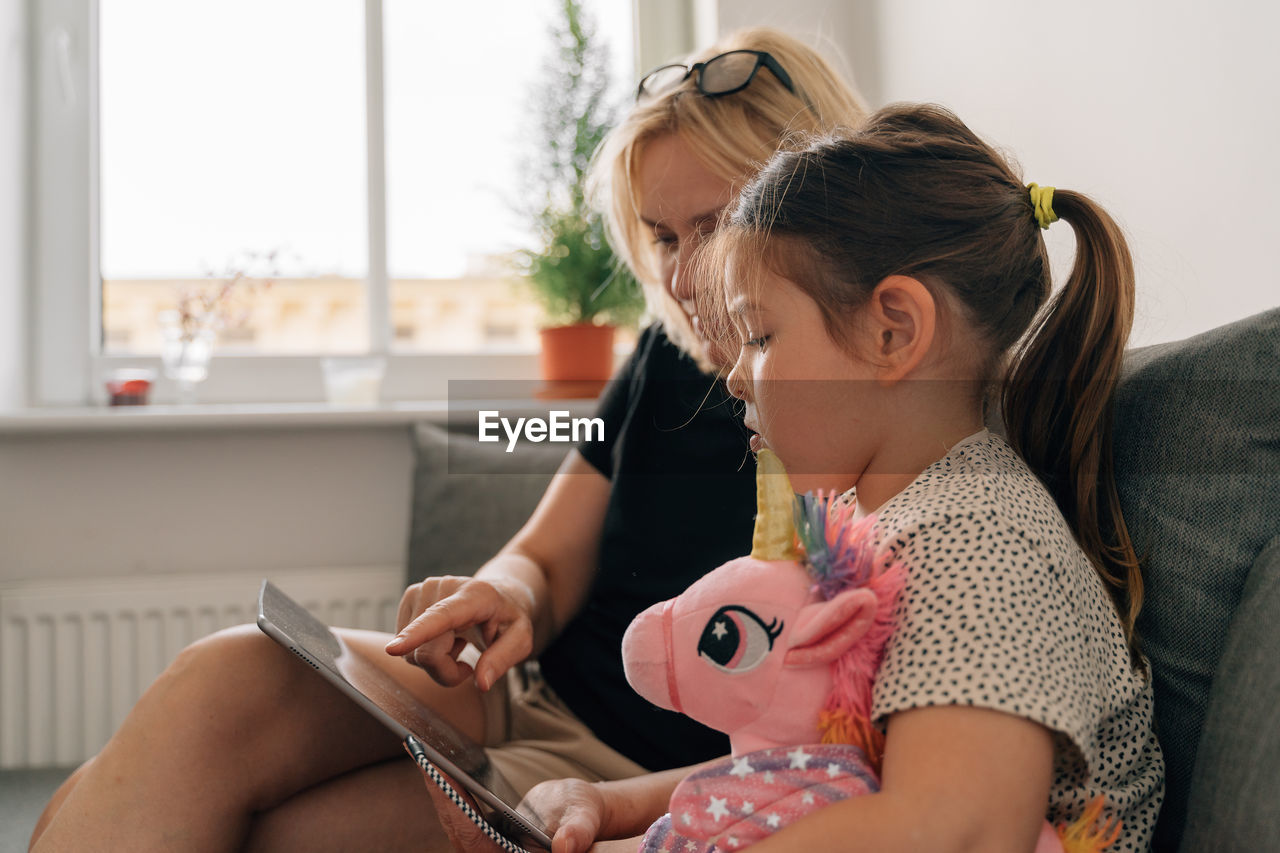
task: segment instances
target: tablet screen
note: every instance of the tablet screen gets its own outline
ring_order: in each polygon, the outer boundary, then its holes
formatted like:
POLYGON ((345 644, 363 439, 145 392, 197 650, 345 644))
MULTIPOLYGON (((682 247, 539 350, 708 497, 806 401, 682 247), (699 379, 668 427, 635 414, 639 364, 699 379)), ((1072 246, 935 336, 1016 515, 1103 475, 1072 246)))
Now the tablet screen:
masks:
MULTIPOLYGON (((420 742, 427 757, 482 801, 528 832, 536 840, 549 848, 551 842, 538 818, 514 810, 521 797, 491 763, 484 749, 442 718, 360 652, 349 647, 323 623, 267 580, 260 590, 258 625, 262 630, 317 670, 321 675, 376 716, 403 738, 411 734, 420 742)), ((505 832, 504 821, 494 821, 505 832)))

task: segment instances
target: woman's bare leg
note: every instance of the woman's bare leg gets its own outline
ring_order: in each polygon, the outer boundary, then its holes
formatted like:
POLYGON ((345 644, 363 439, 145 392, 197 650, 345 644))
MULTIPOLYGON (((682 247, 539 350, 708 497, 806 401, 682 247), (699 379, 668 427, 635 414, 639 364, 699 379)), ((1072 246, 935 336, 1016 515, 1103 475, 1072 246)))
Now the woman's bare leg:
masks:
POLYGON ((48 824, 59 810, 63 801, 75 787, 95 759, 91 758, 83 763, 60 785, 46 805, 35 826, 28 847, 33 847, 37 839, 41 837, 48 824))
POLYGON ((302 792, 268 812, 256 816, 243 849, 248 853, 334 853, 341 851, 376 850, 380 853, 447 851, 452 850, 435 815, 433 804, 421 773, 416 764, 406 756, 360 769, 302 792))
MULTIPOLYGON (((314 786, 404 754, 396 736, 252 625, 214 634, 186 649, 147 691, 100 754, 69 779, 51 801, 33 837, 33 850, 71 849, 188 850, 237 850, 249 835, 254 816, 268 812, 314 786)), ((349 631, 342 634, 471 737, 483 738, 484 706, 474 685, 443 689, 422 672, 381 652, 388 635, 349 631)), ((374 840, 386 822, 354 805, 332 811, 334 822, 374 840)), ((423 795, 421 779, 412 779, 414 795, 423 795)), ((368 778, 393 780, 394 770, 368 778)))

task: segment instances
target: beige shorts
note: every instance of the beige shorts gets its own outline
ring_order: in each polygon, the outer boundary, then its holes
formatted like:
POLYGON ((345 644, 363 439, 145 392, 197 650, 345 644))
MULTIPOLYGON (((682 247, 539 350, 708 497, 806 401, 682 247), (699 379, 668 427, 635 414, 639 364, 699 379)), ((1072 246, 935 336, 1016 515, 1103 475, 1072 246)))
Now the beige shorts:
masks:
POLYGON ((573 778, 596 781, 626 778, 647 772, 643 767, 603 743, 568 708, 543 679, 536 661, 510 669, 505 679, 485 695, 486 725, 485 748, 492 761, 522 796, 537 783, 548 779, 573 778))

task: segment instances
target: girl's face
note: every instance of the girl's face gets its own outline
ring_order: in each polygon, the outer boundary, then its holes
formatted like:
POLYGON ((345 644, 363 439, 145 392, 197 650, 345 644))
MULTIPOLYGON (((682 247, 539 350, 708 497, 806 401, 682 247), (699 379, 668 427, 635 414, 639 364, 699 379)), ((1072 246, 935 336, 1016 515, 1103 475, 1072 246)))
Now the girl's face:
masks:
POLYGON ((767 444, 785 464, 793 489, 799 494, 819 489, 844 491, 855 485, 859 475, 868 465, 877 440, 876 403, 877 386, 871 367, 834 342, 828 334, 818 304, 786 278, 761 270, 747 287, 730 262, 726 275, 726 305, 740 341, 740 350, 727 382, 729 392, 746 404, 744 423, 758 435, 752 438, 753 450, 767 444))
POLYGON ((646 145, 641 156, 637 177, 641 219, 651 231, 655 242, 660 271, 668 291, 694 325, 695 330, 705 339, 697 318, 694 289, 689 262, 693 252, 715 228, 719 214, 733 198, 733 185, 709 171, 680 136, 673 133, 658 137, 646 145))

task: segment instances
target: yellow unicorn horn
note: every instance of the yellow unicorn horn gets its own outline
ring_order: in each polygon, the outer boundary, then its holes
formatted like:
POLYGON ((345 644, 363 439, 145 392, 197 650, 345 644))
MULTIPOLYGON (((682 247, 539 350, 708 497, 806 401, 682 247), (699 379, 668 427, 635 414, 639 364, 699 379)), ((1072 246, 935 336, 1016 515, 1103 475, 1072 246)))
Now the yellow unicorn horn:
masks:
POLYGON ((793 511, 794 494, 781 460, 769 448, 762 448, 757 455, 757 514, 754 527, 751 557, 763 560, 797 560, 800 556, 795 546, 795 533, 793 511))

